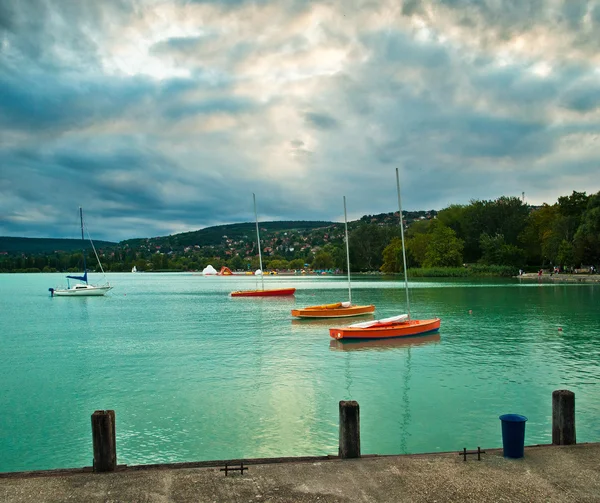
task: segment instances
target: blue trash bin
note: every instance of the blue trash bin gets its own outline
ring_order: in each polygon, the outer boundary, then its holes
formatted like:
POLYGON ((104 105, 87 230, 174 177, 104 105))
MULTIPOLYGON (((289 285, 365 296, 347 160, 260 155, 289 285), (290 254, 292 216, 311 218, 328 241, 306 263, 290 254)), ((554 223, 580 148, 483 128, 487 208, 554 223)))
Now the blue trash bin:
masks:
POLYGON ((505 414, 498 417, 501 421, 502 427, 503 453, 505 458, 520 458, 524 457, 525 422, 527 421, 527 417, 516 414, 505 414))

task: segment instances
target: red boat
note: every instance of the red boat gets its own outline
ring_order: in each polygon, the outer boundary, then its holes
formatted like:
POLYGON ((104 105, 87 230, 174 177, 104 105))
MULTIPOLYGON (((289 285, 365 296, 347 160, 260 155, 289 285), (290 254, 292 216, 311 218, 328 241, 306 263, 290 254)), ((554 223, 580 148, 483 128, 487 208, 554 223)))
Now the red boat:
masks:
POLYGON ((287 296, 294 295, 296 288, 280 288, 278 289, 264 289, 258 290, 236 291, 230 293, 231 297, 260 297, 283 296, 287 296))
POLYGON ((253 196, 256 228, 256 229, 259 258, 260 269, 256 271, 256 275, 260 275, 261 281, 261 289, 242 291, 235 291, 230 293, 231 297, 262 297, 285 296, 294 295, 296 288, 286 288, 264 289, 264 283, 260 236, 259 232, 258 219, 256 207, 256 198, 254 193, 253 196))

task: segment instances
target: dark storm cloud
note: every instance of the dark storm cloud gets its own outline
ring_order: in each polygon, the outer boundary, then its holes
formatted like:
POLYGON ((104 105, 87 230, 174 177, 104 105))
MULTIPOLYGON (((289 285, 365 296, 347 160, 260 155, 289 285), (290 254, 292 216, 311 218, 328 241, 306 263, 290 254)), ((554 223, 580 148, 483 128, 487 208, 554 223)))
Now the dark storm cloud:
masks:
POLYGON ((337 128, 339 125, 337 120, 333 117, 327 114, 316 113, 314 112, 308 112, 305 116, 308 123, 318 129, 326 130, 333 129, 337 128))
POLYGON ((600 107, 600 83, 597 81, 591 81, 586 84, 583 84, 570 89, 563 94, 562 98, 562 102, 564 106, 573 110, 584 113, 596 110, 600 107))
POLYGON ((14 13, 12 5, 6 2, 7 3, 0 3, 0 31, 4 30, 11 31, 14 29, 14 13))
POLYGON ((134 106, 151 95, 158 94, 148 80, 143 78, 88 81, 73 81, 57 80, 54 75, 32 74, 21 73, 18 77, 9 75, 4 71, 0 76, 0 87, 3 91, 0 95, 0 123, 8 128, 32 130, 51 127, 57 129, 67 129, 120 116, 126 108, 134 106))
POLYGON ((68 71, 75 65, 86 68, 99 66, 99 44, 94 35, 117 20, 120 24, 136 11, 137 0, 104 0, 100 2, 85 1, 79 2, 64 2, 60 0, 3 0, 0 5, 0 28, 4 27, 4 51, 8 60, 12 62, 27 61, 29 65, 48 71, 68 71))

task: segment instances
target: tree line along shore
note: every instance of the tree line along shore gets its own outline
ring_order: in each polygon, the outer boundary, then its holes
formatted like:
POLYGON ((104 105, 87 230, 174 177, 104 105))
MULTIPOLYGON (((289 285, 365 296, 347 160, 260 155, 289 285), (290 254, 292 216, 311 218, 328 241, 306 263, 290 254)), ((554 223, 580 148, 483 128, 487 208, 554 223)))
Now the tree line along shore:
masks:
MULTIPOLYGON (((544 269, 548 274, 559 269, 558 277, 567 277, 565 271, 585 270, 600 263, 600 192, 592 195, 573 191, 571 195, 559 197, 556 203, 532 206, 515 197, 503 197, 493 200, 474 200, 466 205, 452 205, 439 211, 403 212, 407 261, 410 277, 518 276, 520 269, 526 279, 544 269)), ((141 272, 178 271, 200 271, 209 264, 218 269, 225 265, 233 271, 255 271, 258 267, 258 251, 251 223, 220 226, 164 237, 127 240, 119 243, 95 242, 105 272, 127 272, 134 267, 141 272)), ((315 271, 342 272, 346 270, 344 224, 329 222, 261 222, 261 244, 265 271, 315 271)), ((364 216, 348 224, 351 272, 398 274, 404 270, 398 212, 364 216)), ((81 241, 75 251, 73 239, 68 250, 63 244, 45 248, 36 240, 36 249, 14 246, 8 252, 1 249, 8 238, 0 238, 0 272, 74 272, 82 269, 81 241)), ((89 255, 88 265, 95 263, 91 246, 85 245, 84 252, 89 255)))

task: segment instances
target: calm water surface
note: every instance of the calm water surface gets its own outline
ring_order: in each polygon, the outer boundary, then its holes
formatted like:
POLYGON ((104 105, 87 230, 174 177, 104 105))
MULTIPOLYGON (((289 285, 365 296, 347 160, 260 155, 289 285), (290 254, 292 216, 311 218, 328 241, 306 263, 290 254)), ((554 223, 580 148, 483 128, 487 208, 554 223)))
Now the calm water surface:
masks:
MULTIPOLYGON (((90 466, 92 461, 90 414, 97 409, 116 409, 118 463, 137 464, 251 457, 337 454, 339 400, 356 399, 361 407, 362 453, 410 453, 501 446, 499 414, 516 413, 527 415, 526 443, 551 443, 551 391, 565 387, 577 393, 577 441, 600 441, 600 286, 523 283, 516 281, 422 281, 411 283, 412 317, 442 317, 440 335, 403 340, 343 344, 329 339, 330 322, 291 321, 290 308, 346 300, 348 286, 343 278, 266 277, 267 286, 296 286, 296 297, 263 299, 229 298, 229 291, 256 287, 253 277, 205 277, 189 274, 115 274, 108 277, 115 287, 108 296, 96 298, 50 298, 46 288, 63 283, 63 275, 49 274, 1 275, 0 283, 0 471, 90 466)), ((353 301, 376 304, 379 317, 405 312, 403 282, 374 278, 358 278, 353 283, 353 301)))

